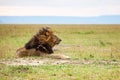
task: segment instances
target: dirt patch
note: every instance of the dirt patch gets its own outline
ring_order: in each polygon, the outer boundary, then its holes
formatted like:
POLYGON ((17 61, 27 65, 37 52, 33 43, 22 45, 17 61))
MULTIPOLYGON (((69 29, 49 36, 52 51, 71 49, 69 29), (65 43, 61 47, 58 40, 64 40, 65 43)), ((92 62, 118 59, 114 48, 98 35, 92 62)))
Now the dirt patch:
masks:
POLYGON ((108 64, 111 65, 116 65, 120 66, 120 61, 114 61, 100 60, 68 60, 54 59, 45 58, 41 59, 27 58, 18 58, 14 59, 10 60, 12 59, 5 60, 1 60, 0 63, 1 64, 10 65, 14 66, 23 65, 35 66, 42 65, 49 65, 47 64, 52 65, 67 64, 76 65, 80 65, 87 64, 85 65, 89 64, 93 64, 104 65, 108 64))

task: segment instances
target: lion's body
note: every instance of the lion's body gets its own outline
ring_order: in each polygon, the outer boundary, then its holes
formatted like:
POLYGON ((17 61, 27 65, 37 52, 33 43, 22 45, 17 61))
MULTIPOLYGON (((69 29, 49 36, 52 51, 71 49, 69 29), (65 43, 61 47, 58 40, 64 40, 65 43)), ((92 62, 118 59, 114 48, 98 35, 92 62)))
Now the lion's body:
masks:
POLYGON ((21 47, 23 48, 20 48, 16 51, 17 55, 17 57, 32 56, 39 56, 44 57, 42 56, 49 57, 57 59, 69 59, 71 57, 61 54, 49 54, 38 51, 34 50, 36 49, 32 49, 28 50, 24 48, 26 47, 21 47))
POLYGON ((51 54, 53 53, 53 49, 52 48, 56 45, 60 43, 61 39, 57 37, 57 36, 53 34, 53 32, 50 28, 46 27, 48 28, 44 28, 40 30, 39 31, 39 32, 30 39, 25 45, 25 46, 20 48, 16 51, 17 57, 32 56, 44 56, 42 55, 50 56, 50 57, 62 59, 68 58, 70 57, 60 54, 51 54))
POLYGON ((35 49, 26 49, 25 47, 21 47, 23 48, 19 48, 16 52, 17 53, 17 57, 32 56, 43 56, 41 55, 48 54, 43 52, 42 52, 35 49))

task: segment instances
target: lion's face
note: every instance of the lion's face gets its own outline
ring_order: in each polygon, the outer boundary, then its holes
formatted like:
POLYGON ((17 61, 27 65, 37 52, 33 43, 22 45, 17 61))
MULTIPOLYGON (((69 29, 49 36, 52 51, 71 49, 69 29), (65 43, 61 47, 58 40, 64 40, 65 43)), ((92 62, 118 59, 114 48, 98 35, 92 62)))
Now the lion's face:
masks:
POLYGON ((61 39, 55 35, 50 36, 52 37, 46 42, 49 44, 53 47, 56 45, 58 45, 61 41, 61 39))
POLYGON ((43 29, 39 31, 40 32, 36 34, 38 35, 36 35, 39 41, 43 43, 48 43, 51 47, 55 47, 54 46, 59 44, 61 41, 61 39, 55 35, 51 29, 51 28, 46 27, 48 28, 43 28, 43 29))

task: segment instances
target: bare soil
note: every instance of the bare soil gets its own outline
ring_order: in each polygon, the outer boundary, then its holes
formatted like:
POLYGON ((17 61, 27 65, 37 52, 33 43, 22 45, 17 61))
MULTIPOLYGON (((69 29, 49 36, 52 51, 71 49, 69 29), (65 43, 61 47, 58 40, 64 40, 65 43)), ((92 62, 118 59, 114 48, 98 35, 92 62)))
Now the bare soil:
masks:
POLYGON ((67 60, 57 59, 43 58, 37 59, 39 58, 35 59, 37 58, 16 58, 14 59, 2 60, 1 59, 0 64, 9 65, 15 66, 24 65, 34 66, 45 65, 52 65, 67 64, 76 65, 91 64, 106 65, 107 64, 112 65, 116 65, 120 66, 120 61, 116 61, 112 60, 113 61, 107 60, 69 60, 71 59, 67 60))

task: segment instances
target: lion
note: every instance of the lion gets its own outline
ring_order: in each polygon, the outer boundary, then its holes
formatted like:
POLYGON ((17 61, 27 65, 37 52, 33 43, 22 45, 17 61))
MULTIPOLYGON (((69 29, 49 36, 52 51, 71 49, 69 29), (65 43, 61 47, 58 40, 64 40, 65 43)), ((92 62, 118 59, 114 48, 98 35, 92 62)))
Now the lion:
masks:
POLYGON ((18 49, 17 49, 16 53, 17 57, 33 56, 45 56, 54 58, 59 59, 68 59, 71 57, 61 54, 52 54, 54 53, 53 48, 54 46, 59 44, 62 40, 53 33, 52 29, 48 27, 45 27, 41 29, 23 46, 25 47, 22 47, 18 49))

